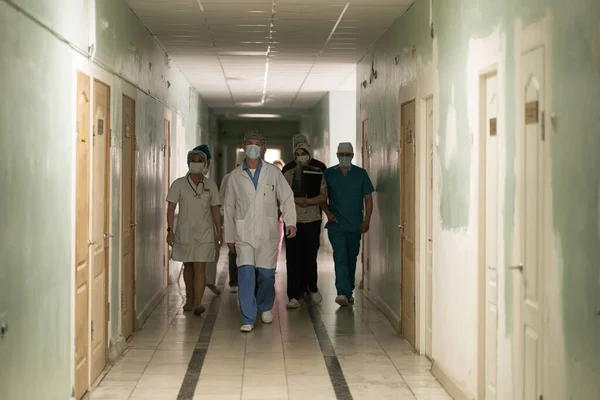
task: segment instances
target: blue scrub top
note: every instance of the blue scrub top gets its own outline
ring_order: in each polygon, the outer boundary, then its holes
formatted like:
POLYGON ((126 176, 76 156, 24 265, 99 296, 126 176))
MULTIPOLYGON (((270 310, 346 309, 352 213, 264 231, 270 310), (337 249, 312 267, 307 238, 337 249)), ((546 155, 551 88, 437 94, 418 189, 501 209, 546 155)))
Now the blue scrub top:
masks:
POLYGON ((338 165, 330 168, 325 171, 325 178, 327 186, 329 199, 329 209, 337 219, 337 223, 328 222, 325 228, 332 229, 339 229, 348 232, 360 232, 360 227, 364 218, 364 196, 374 193, 374 188, 366 170, 356 166, 352 165, 345 177, 338 165))

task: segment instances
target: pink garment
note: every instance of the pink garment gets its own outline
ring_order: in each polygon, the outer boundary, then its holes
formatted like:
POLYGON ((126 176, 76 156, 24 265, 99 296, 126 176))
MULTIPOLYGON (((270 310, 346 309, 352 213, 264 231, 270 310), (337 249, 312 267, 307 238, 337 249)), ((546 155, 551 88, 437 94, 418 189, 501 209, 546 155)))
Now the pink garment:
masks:
POLYGON ((283 216, 280 216, 279 221, 279 240, 277 254, 277 261, 279 261, 282 245, 284 234, 284 223, 282 217, 283 216))

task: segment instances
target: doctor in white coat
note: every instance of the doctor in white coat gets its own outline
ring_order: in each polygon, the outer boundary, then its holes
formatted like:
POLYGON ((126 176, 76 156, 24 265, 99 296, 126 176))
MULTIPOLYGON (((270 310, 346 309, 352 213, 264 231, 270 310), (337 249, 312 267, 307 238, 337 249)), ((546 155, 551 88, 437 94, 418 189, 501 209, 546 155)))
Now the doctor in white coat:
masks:
POLYGON ((265 139, 257 131, 251 131, 245 135, 243 147, 247 157, 240 167, 231 172, 227 186, 227 195, 225 199, 224 222, 225 240, 231 252, 237 253, 239 300, 243 321, 242 332, 253 331, 256 320, 257 312, 260 310, 263 323, 268 324, 272 322, 272 309, 275 297, 275 271, 277 263, 277 251, 279 239, 278 202, 286 227, 286 236, 292 239, 296 234, 296 212, 293 192, 279 169, 260 158, 266 147, 265 139), (258 279, 258 289, 255 296, 256 279, 258 279))

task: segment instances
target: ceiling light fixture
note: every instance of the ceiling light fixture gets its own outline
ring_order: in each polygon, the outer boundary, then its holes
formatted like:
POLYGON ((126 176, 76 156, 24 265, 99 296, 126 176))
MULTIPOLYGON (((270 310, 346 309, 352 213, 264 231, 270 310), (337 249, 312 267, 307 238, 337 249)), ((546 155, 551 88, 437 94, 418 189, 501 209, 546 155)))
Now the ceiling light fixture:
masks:
POLYGON ((200 0, 197 0, 197 2, 201 11, 204 12, 204 9, 202 4, 200 0))
POLYGON ((266 96, 267 90, 268 77, 269 65, 269 60, 272 49, 273 35, 274 31, 274 27, 276 0, 272 0, 272 4, 271 17, 269 23, 269 42, 266 53, 265 71, 264 76, 264 81, 262 97, 261 102, 264 106, 266 100, 267 94, 266 96))
POLYGON ((252 114, 248 113, 250 114, 237 114, 237 117, 244 118, 281 118, 282 116, 283 115, 275 114, 252 114))

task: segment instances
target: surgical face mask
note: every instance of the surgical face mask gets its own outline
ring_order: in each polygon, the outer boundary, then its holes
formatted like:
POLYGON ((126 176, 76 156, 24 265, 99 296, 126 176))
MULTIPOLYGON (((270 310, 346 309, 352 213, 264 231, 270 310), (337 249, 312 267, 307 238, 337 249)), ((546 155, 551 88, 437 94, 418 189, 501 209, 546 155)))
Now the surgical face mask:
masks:
POLYGON ((245 150, 247 157, 253 160, 255 160, 259 158, 261 154, 261 147, 256 145, 247 145, 245 150))
POLYGON ((340 168, 341 167, 347 168, 351 166, 352 157, 344 156, 338 156, 340 168))
POLYGON ((190 173, 195 174, 203 174, 205 170, 205 163, 197 163, 191 162, 189 166, 189 169, 190 173))
POLYGON ((296 163, 304 165, 303 164, 309 163, 307 162, 310 160, 310 156, 308 155, 298 155, 300 156, 296 156, 295 159, 296 163))

